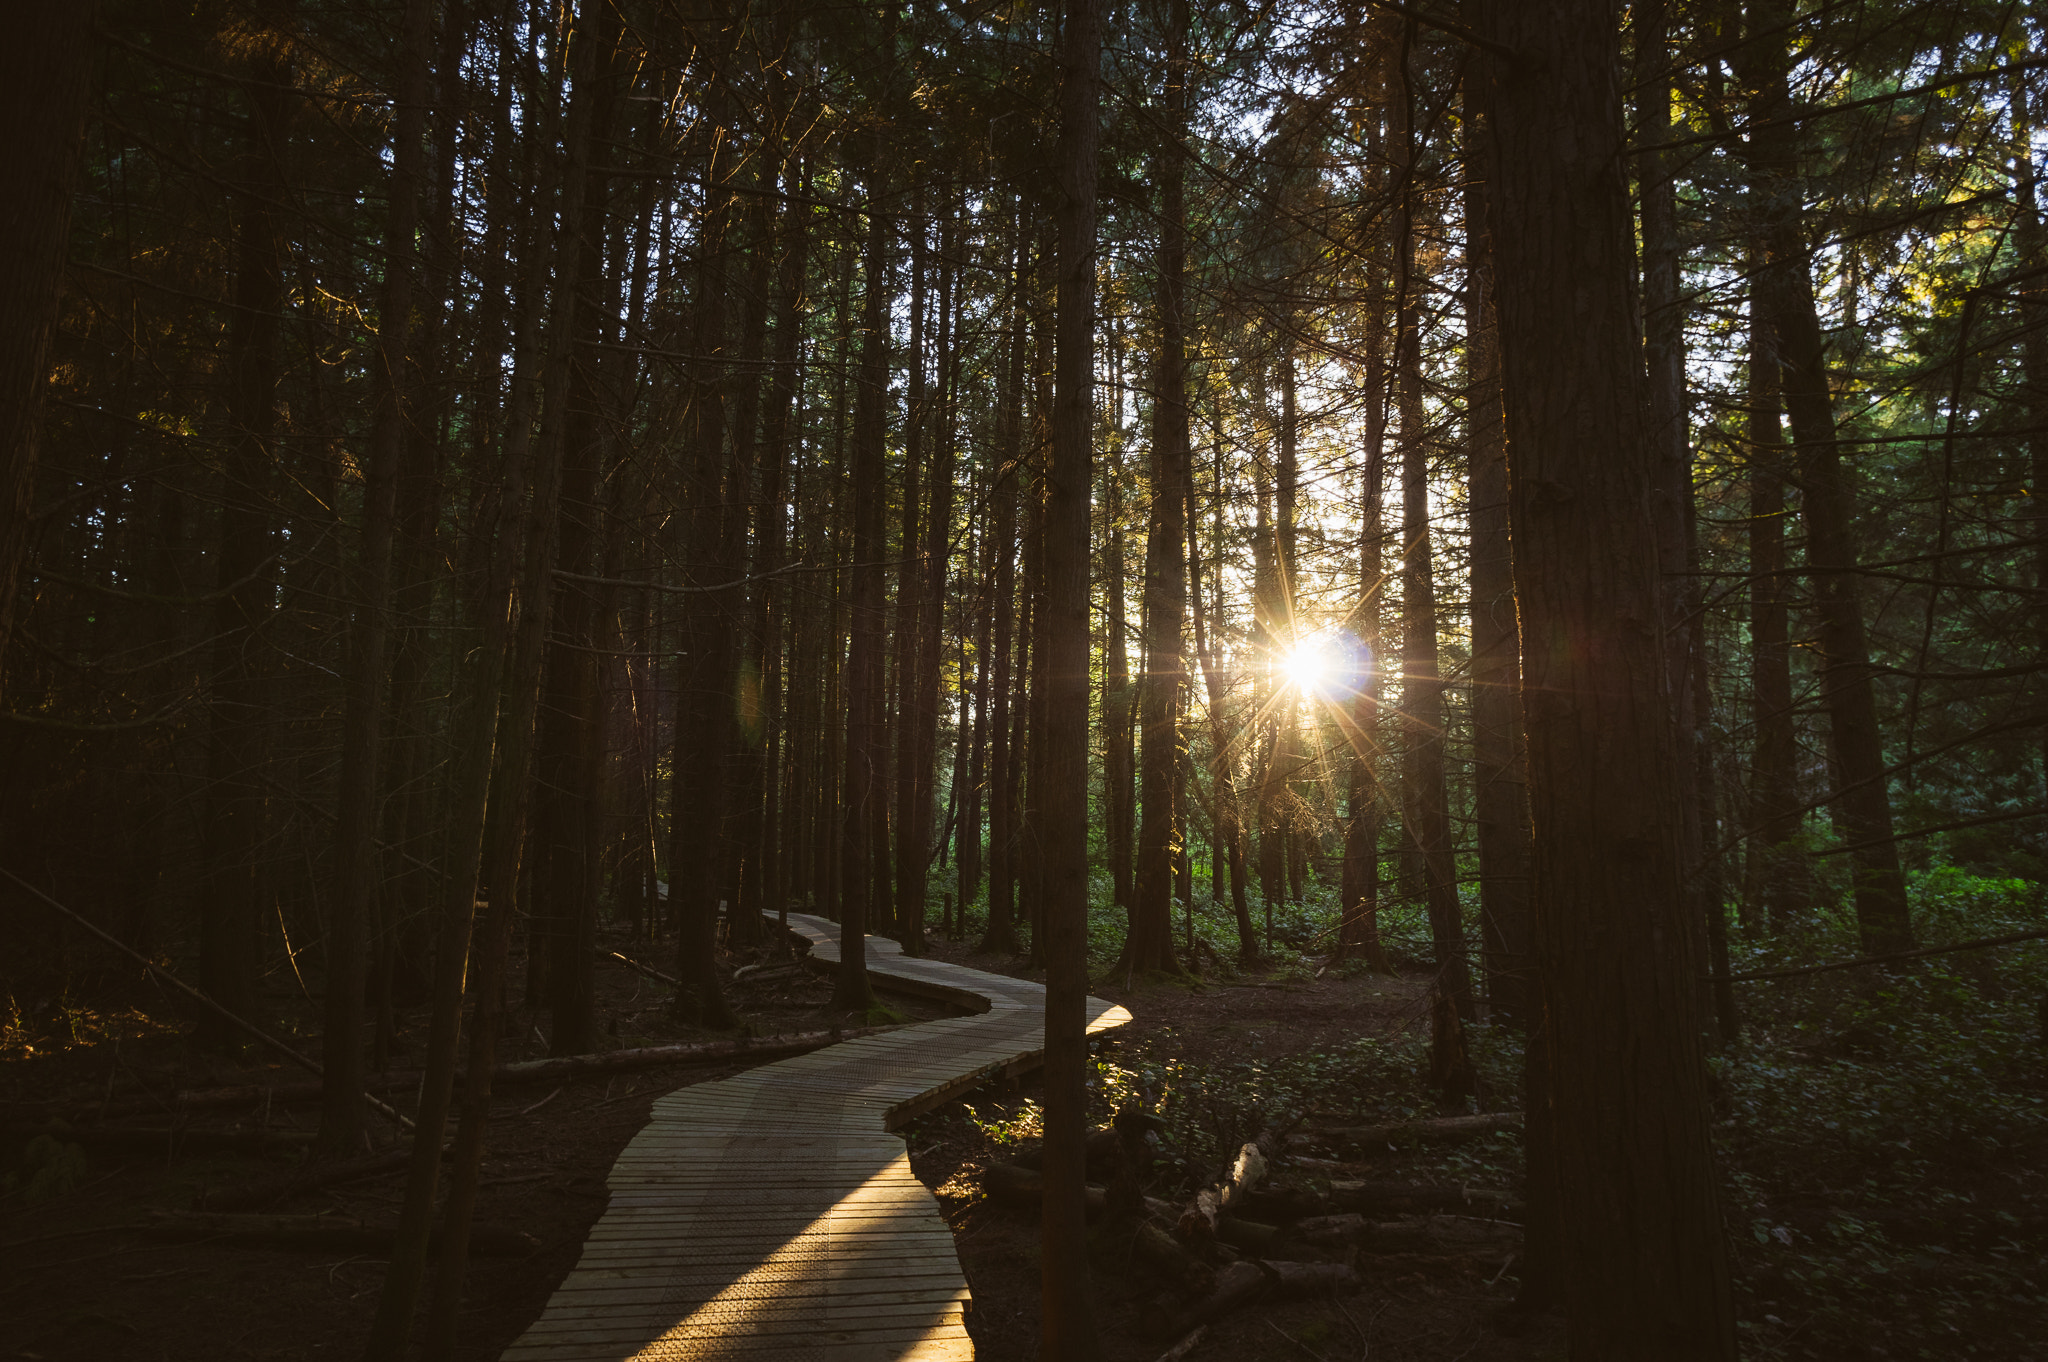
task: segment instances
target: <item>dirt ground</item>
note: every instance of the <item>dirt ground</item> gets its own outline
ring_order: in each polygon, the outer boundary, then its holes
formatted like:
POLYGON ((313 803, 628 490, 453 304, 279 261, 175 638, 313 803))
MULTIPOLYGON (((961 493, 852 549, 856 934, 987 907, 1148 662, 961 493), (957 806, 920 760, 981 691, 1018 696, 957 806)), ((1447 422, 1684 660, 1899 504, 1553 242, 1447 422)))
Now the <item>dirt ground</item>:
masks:
MULTIPOLYGON (((357 1356, 376 1302, 386 1264, 366 1254, 162 1242, 142 1232, 153 1214, 187 1208, 197 1193, 286 1168, 295 1157, 146 1152, 89 1154, 67 1173, 71 1189, 31 1202, 18 1185, 0 1195, 0 1359, 302 1359, 357 1356)), ((493 1358, 529 1324, 575 1261, 583 1238, 606 1204, 605 1176, 618 1151, 646 1121, 652 1097, 747 1067, 682 1066, 502 1088, 496 1099, 477 1222, 523 1230, 539 1242, 527 1256, 473 1260, 467 1284, 463 1358, 493 1358)), ((197 1052, 155 989, 133 982, 40 1007, 23 1017, 0 1064, 0 1170, 23 1182, 26 1133, 54 1118, 88 1121, 99 1108, 155 1097, 163 1111, 130 1117, 124 1124, 168 1127, 179 1091, 224 1084, 287 1084, 301 1075, 252 1054, 238 1063, 197 1052)), ((1552 1323, 1511 1339, 1484 1324, 1514 1294, 1512 1274, 1372 1276, 1345 1299, 1254 1306, 1214 1324, 1191 1358, 1518 1359, 1560 1355, 1552 1323)), ((1250 977, 1226 985, 1098 987, 1098 994, 1128 1005, 1137 1019, 1110 1043, 1116 1056, 1167 1054, 1210 1064, 1279 1057, 1419 1024, 1419 982, 1407 979, 1250 977)), ((1031 1080, 925 1115, 907 1131, 915 1172, 941 1196, 975 1298, 969 1324, 984 1362, 1035 1358, 1038 1279, 1035 1216, 983 1200, 975 1178, 988 1161, 1006 1155, 987 1131, 1037 1097, 1031 1080)), ((1150 1362, 1175 1340, 1141 1329, 1140 1312, 1160 1294, 1143 1271, 1099 1253, 1094 1280, 1106 1362, 1150 1362)), ((664 987, 610 963, 599 973, 599 1018, 618 1047, 716 1037, 667 1018, 664 987)), ((756 1035, 816 1029, 830 988, 802 975, 731 993, 756 1035)), ((303 1195, 267 1209, 392 1221, 402 1200, 402 1170, 303 1195)), ((254 1101, 245 1107, 189 1112, 187 1130, 311 1132, 316 1104, 254 1101)), ((273 1024, 305 1053, 317 1053, 317 1013, 288 975, 270 998, 273 1024)), ((964 945, 936 942, 938 955, 980 968, 1011 972, 1016 962, 971 955, 964 945)), ((1387 1162, 1372 1175, 1433 1182, 1442 1172, 1435 1164, 1387 1162)), ((941 1014, 938 1004, 889 993, 882 1000, 909 1020, 941 1014)), ((545 1013, 519 1008, 515 1025, 537 1055, 545 1013)), ((416 1050, 425 1029, 421 1012, 400 1033, 416 1050)), ((639 957, 660 966, 667 952, 643 945, 639 957)), ((606 947, 636 952, 622 937, 606 947)))

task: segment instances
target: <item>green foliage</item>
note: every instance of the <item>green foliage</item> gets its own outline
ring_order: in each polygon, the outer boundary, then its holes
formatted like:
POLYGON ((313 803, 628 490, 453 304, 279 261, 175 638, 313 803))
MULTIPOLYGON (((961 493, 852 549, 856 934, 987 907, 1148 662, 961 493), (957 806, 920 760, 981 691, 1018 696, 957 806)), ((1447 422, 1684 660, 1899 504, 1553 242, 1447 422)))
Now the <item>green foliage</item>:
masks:
POLYGON ((1246 1141, 1266 1130, 1290 1128, 1311 1112, 1337 1111, 1368 1120, 1407 1120, 1430 1111, 1430 1098, 1421 1081, 1426 1039, 1418 1036, 1363 1037, 1335 1050, 1226 1065, 1201 1064, 1178 1058, 1170 1031, 1128 1062, 1098 1058, 1089 1084, 1098 1119, 1105 1120, 1127 1102, 1137 1101, 1166 1124, 1161 1140, 1188 1178, 1208 1177, 1246 1141))
MULTIPOLYGON (((2007 1170, 2035 1165, 2048 1145, 2048 1084, 2035 1027, 2048 953, 2039 942, 1906 962, 1886 973, 1847 971, 1746 985, 1747 1035, 1715 1059, 1718 1144, 1733 1190, 1730 1209, 1742 1274, 1760 1303, 1760 1318, 1745 1321, 1754 1356, 1788 1356, 1875 1344, 1870 1321, 1883 1318, 1887 1356, 1952 1357, 1961 1322, 2038 1314, 2048 1301, 2039 1279, 2001 1266, 2020 1250, 2018 1225, 1992 1189, 2010 1186, 2007 1170)), ((2042 925, 2040 887, 1943 865, 1912 877, 1914 917, 1923 941, 1961 941, 2042 925)), ((1843 959, 1859 953, 1848 910, 1833 909, 1751 958, 1781 964, 1789 958, 1843 959)))
POLYGON ((968 1121, 995 1145, 1008 1146, 1043 1137, 1043 1108, 1034 1100, 1026 1098, 1017 1109, 1006 1114, 1000 1113, 985 1117, 972 1105, 962 1104, 968 1121))

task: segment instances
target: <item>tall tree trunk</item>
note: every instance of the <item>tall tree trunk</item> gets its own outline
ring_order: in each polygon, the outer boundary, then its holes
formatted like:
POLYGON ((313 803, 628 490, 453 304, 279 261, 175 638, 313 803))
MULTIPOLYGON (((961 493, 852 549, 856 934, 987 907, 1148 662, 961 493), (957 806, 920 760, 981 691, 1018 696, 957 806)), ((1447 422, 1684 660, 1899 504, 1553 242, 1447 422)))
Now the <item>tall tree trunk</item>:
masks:
POLYGON ((852 614, 846 688, 846 751, 841 909, 841 963, 833 999, 835 1009, 864 1012, 872 1000, 866 975, 864 936, 874 902, 878 845, 885 823, 883 695, 886 612, 884 605, 886 409, 888 398, 889 235, 882 173, 878 164, 868 167, 868 234, 864 272, 865 298, 852 437, 853 528, 851 582, 852 614))
MULTIPOLYGON (((1409 51, 1416 25, 1411 20, 1404 28, 1393 82, 1394 146, 1403 183, 1395 198, 1395 372, 1402 472, 1402 579, 1404 684, 1401 700, 1408 835, 1418 855, 1441 993, 1461 1020, 1473 1017, 1472 991, 1451 845, 1445 768, 1445 713, 1439 659, 1421 367, 1421 288, 1415 272, 1417 225, 1414 175, 1417 158, 1415 91, 1411 77, 1409 51)), ((1439 1028, 1439 1044, 1431 1064, 1443 1085, 1443 1100, 1456 1104, 1471 1092, 1472 1076, 1461 1047, 1449 1046, 1445 1028, 1439 1028)))
MULTIPOLYGON (((1377 915, 1382 888, 1381 843, 1385 825, 1387 797, 1379 776, 1385 661, 1384 618, 1387 599, 1385 497, 1387 462, 1386 438, 1391 392, 1387 354, 1389 269, 1383 236, 1368 239, 1365 284, 1366 326, 1363 416, 1365 431, 1360 497, 1359 588, 1349 624, 1355 635, 1357 680, 1348 718, 1338 711, 1350 752, 1344 854, 1340 888, 1341 907, 1336 954, 1341 960, 1357 949, 1374 970, 1392 970, 1378 931, 1377 915)), ((1368 193, 1383 193, 1385 114, 1367 117, 1368 193)), ((1392 15, 1375 15, 1368 43, 1384 50, 1392 15)), ((1384 75, 1368 85, 1384 108, 1384 75)))
MULTIPOLYGON (((1243 804, 1235 774, 1235 755, 1240 729, 1231 719, 1225 681, 1216 660, 1215 634, 1221 630, 1221 617, 1212 631, 1204 606, 1201 584, 1201 559, 1196 536, 1191 460, 1187 475, 1189 575, 1195 634, 1195 649, 1205 685, 1206 708, 1210 719, 1213 845, 1221 848, 1229 878, 1231 901, 1239 938, 1239 961, 1247 966, 1261 957, 1259 937, 1249 910, 1243 804)), ((1214 889, 1220 899, 1222 889, 1220 878, 1214 889)))
POLYGON ((1759 295, 1752 295, 1745 439, 1748 476, 1749 615, 1753 748, 1749 786, 1750 810, 1743 902, 1743 926, 1754 934, 1768 921, 1774 932, 1788 925, 1798 900, 1800 854, 1794 842, 1801 821, 1796 790, 1797 738, 1794 723, 1785 520, 1787 513, 1776 344, 1759 295))
POLYGON ((327 989, 324 1008, 323 1103, 318 1146, 329 1157, 355 1152, 362 1138, 364 946, 378 862, 375 843, 389 625, 389 576, 395 527, 395 506, 409 416, 410 317, 414 305, 415 241, 424 150, 428 46, 436 7, 432 0, 407 0, 402 21, 390 201, 385 227, 384 266, 374 378, 376 403, 364 484, 362 534, 356 576, 356 618, 351 631, 335 829, 335 894, 329 917, 327 989))
POLYGON ((406 432, 407 450, 396 496, 391 611, 395 632, 391 661, 384 811, 387 847, 374 953, 376 1009, 371 1056, 374 1067, 383 1068, 396 1045, 396 1005, 425 1001, 431 994, 431 861, 436 851, 437 801, 427 781, 420 779, 433 723, 428 678, 431 619, 439 578, 432 555, 442 501, 442 443, 453 407, 453 365, 446 362, 449 300, 457 263, 454 213, 456 145, 463 119, 459 72, 470 34, 467 4, 452 3, 444 17, 435 65, 432 176, 421 230, 423 275, 415 350, 416 396, 406 432))
MULTIPOLYGON (((1067 1362, 1094 1362, 1099 1353, 1089 1289, 1085 1189, 1088 1052, 1086 1030, 1089 883, 1090 549, 1094 399, 1097 171, 1102 27, 1101 0, 1069 0, 1063 34, 1057 264, 1056 383, 1045 521, 1044 659, 1043 789, 1035 813, 1044 868, 1046 1134, 1042 1234, 1042 1353, 1067 1362)), ((1169 484, 1178 499, 1179 478, 1169 484)))
POLYGON ((990 727, 988 912, 985 933, 977 949, 986 953, 1017 954, 1020 948, 1014 925, 1017 848, 1016 790, 1019 755, 1013 741, 1017 726, 1014 704, 1016 589, 1015 585, 1017 484, 1023 477, 1023 389, 1027 340, 1023 296, 1025 257, 1021 207, 1016 221, 1011 277, 1009 354, 998 416, 998 441, 1003 461, 996 474, 993 541, 991 687, 987 709, 990 727))
MULTIPOLYGON (((759 653, 757 664, 764 699, 766 739, 759 752, 764 803, 756 861, 763 869, 763 908, 786 920, 790 891, 784 824, 786 806, 780 796, 779 766, 785 745, 784 657, 781 644, 783 614, 781 584, 767 576, 781 569, 787 552, 787 516, 785 510, 791 488, 791 459, 796 450, 792 432, 802 335, 800 320, 810 235, 805 214, 793 206, 783 214, 782 256, 776 294, 771 377, 762 433, 762 510, 757 537, 756 571, 763 579, 756 588, 754 633, 759 653)), ((784 176, 791 198, 800 197, 804 180, 792 162, 784 176)))
MULTIPOLYGON (((2029 459, 2020 467, 2033 494, 2027 499, 2026 519, 2034 544, 2034 631, 2038 657, 2048 658, 2048 497, 2042 490, 2048 488, 2048 287, 2037 273, 2019 290, 2020 322, 2025 331, 2021 347, 2021 373, 2026 427, 2032 432, 2027 441, 2029 459)), ((2048 235, 2044 230, 2039 170, 2032 156, 2032 140, 2038 125, 2039 103, 2030 104, 2024 77, 2014 77, 2011 89, 2014 150, 2015 247, 2018 258, 2037 268, 2043 261, 2048 235)), ((2048 779, 2048 730, 2043 731, 2041 756, 2044 781, 2048 779)))
POLYGON ((1864 950, 1873 955, 1909 949, 1913 943, 1904 875, 1898 856, 1859 583, 1851 479, 1840 458, 1825 352, 1813 288, 1811 255, 1798 202, 1796 126, 1791 120, 1785 45, 1791 12, 1782 0, 1761 0, 1748 8, 1752 39, 1740 49, 1740 70, 1755 95, 1751 170, 1764 197, 1766 261, 1756 285, 1777 340, 1782 393, 1795 444, 1807 537, 1807 562, 1819 616, 1820 693, 1829 718, 1831 755, 1837 771, 1835 808, 1855 866, 1854 903, 1864 950))
MULTIPOLYGON (((980 891, 985 865, 983 819, 989 776, 990 717, 996 600, 994 589, 995 537, 987 511, 982 516, 979 584, 975 599, 971 694, 963 694, 963 702, 971 699, 972 711, 965 770, 965 783, 960 792, 956 837, 958 849, 956 881, 958 924, 980 891)), ((967 682, 969 659, 962 658, 963 693, 967 682)))
POLYGON ((1468 117, 1465 131, 1468 158, 1475 164, 1464 196, 1468 247, 1467 346, 1472 662, 1471 712, 1482 935, 1488 1001, 1494 1016, 1506 1024, 1524 1028, 1531 1019, 1535 993, 1529 919, 1529 821, 1520 698, 1520 640, 1514 595, 1508 519, 1509 484, 1503 427, 1498 323, 1493 302, 1492 246, 1481 188, 1480 133, 1468 117))
MULTIPOLYGON (((1723 897, 1718 847, 1710 847, 1709 822, 1701 800, 1712 792, 1696 775, 1712 766, 1708 743, 1711 696, 1695 658, 1705 656, 1704 614, 1693 607, 1700 596, 1697 572, 1693 469, 1686 390, 1685 321, 1675 181, 1671 152, 1650 149, 1638 158, 1648 434, 1653 448, 1652 502, 1664 596, 1667 702, 1680 765, 1680 857, 1683 884, 1693 903, 1693 917, 1708 959, 1725 976, 1726 904, 1723 897)), ((1668 0, 1647 0, 1633 13, 1638 138, 1653 146, 1669 139, 1673 132, 1668 0)), ((1731 1035, 1734 1019, 1725 984, 1714 993, 1721 1033, 1731 1035)))
MULTIPOLYGON (((293 73, 282 35, 267 35, 252 54, 242 193, 237 196, 236 295, 229 326, 226 408, 229 427, 211 628, 213 647, 205 819, 202 829, 200 985, 217 1003, 246 1016, 255 1002, 264 872, 261 853, 269 801, 261 773, 272 738, 264 723, 274 685, 259 665, 262 633, 272 614, 275 587, 266 568, 276 553, 275 464, 278 314, 282 306, 282 239, 273 205, 284 196, 283 162, 293 73)), ((210 1017, 200 1023, 201 1042, 217 1047, 236 1043, 236 1033, 210 1017)), ((341 1136, 352 1150, 362 1133, 358 1123, 341 1136)))
MULTIPOLYGON (((610 414, 603 346, 614 339, 619 271, 605 268, 610 171, 596 164, 583 169, 586 228, 580 238, 579 290, 570 319, 577 343, 570 360, 557 533, 558 574, 553 585, 553 621, 536 745, 539 778, 533 789, 532 882, 537 903, 535 948, 547 952, 545 1000, 551 1013, 550 1052, 558 1056, 595 1050, 594 982, 596 913, 601 890, 598 823, 603 783, 603 714, 599 653, 610 646, 610 588, 587 578, 604 575, 604 547, 611 535, 606 512, 610 414)), ((606 44, 594 54, 590 118, 594 146, 612 143, 617 102, 619 36, 616 19, 597 24, 606 44)))
POLYGON ((1491 146, 1488 212, 1495 247, 1516 592, 1525 639, 1523 687, 1533 824, 1533 898, 1541 993, 1530 1185, 1549 1223, 1536 1228, 1556 1257, 1531 1265, 1563 1293, 1575 1359, 1733 1359, 1736 1345, 1727 1258, 1710 1139, 1699 1023, 1697 932, 1679 881, 1678 764, 1665 708, 1657 545, 1649 516, 1654 455, 1644 421, 1642 356, 1632 293, 1635 268, 1623 142, 1616 7, 1606 0, 1568 0, 1538 9, 1503 0, 1475 0, 1464 13, 1488 47, 1476 85, 1491 146))
POLYGON ((919 579, 919 610, 910 623, 918 638, 916 667, 905 725, 914 741, 906 745, 909 755, 899 776, 909 787, 899 839, 899 913, 905 952, 923 953, 925 905, 932 854, 944 610, 954 512, 955 446, 948 404, 952 368, 953 234, 949 227, 943 237, 937 354, 940 360, 936 401, 926 418, 934 438, 919 579))
POLYGON ((1171 914, 1174 856, 1186 834, 1176 820, 1175 786, 1181 740, 1177 728, 1177 696, 1183 680, 1183 621, 1186 611, 1184 543, 1189 432, 1186 379, 1184 147, 1182 141, 1186 108, 1188 7, 1185 0, 1174 0, 1168 24, 1167 138, 1159 153, 1160 238, 1157 250, 1158 352, 1154 359, 1153 429, 1144 593, 1145 665, 1139 693, 1139 830, 1130 932, 1122 964, 1130 972, 1177 972, 1171 914))
POLYGON ((1102 701, 1104 752, 1104 810, 1115 905, 1126 910, 1127 918, 1135 909, 1135 766, 1133 744, 1133 688, 1127 643, 1126 547, 1121 479, 1113 463, 1105 480, 1109 532, 1106 552, 1106 653, 1102 701))

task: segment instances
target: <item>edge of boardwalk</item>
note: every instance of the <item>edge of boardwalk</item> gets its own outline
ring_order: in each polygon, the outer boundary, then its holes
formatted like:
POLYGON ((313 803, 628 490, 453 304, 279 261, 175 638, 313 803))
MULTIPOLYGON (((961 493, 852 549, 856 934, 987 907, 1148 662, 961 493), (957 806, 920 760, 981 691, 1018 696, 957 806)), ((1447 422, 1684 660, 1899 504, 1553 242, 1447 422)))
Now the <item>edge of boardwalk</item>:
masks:
MULTIPOLYGON (((609 1174, 610 1203, 585 1240, 581 1257, 534 1324, 503 1355, 514 1362, 620 1362, 624 1359, 743 1359, 747 1362, 886 1362, 973 1358, 964 1318, 971 1301, 951 1235, 934 1196, 912 1175, 899 1127, 983 1083, 1036 1064, 1042 1051, 1043 985, 903 953, 896 941, 867 936, 866 969, 878 983, 986 1010, 902 1027, 749 1070, 730 1079, 683 1087, 655 1100, 649 1122, 622 1151, 609 1174)), ((839 963, 839 925, 814 915, 790 913, 786 924, 822 966, 839 963)), ((1093 1035, 1131 1020, 1121 1007, 1090 997, 1088 1030, 1093 1035)))

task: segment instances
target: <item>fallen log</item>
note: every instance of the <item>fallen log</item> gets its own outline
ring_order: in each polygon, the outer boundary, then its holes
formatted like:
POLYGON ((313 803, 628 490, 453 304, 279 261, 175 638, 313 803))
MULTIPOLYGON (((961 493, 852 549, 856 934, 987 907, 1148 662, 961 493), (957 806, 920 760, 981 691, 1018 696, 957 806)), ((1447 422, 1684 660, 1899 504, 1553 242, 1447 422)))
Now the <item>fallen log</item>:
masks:
POLYGON ((1132 1246, 1134 1254, 1147 1263, 1168 1280, 1191 1294, 1204 1295, 1214 1289, 1216 1271, 1192 1252, 1170 1232, 1147 1220, 1139 1223, 1132 1246))
POLYGON ((1377 1151, 1382 1146, 1453 1143, 1476 1139, 1507 1130, 1519 1130, 1523 1122, 1522 1114, 1510 1112, 1433 1119, 1386 1125, 1314 1128, 1290 1135, 1286 1142, 1287 1148, 1312 1147, 1320 1145, 1357 1145, 1363 1150, 1377 1151))
POLYGON ((616 951, 608 952, 609 958, 617 961, 646 977, 673 988, 682 987, 677 979, 616 951))
POLYGON ((1308 1188, 1262 1186, 1245 1192, 1233 1203, 1233 1213, 1249 1219, 1275 1225, 1286 1225, 1306 1217, 1325 1214, 1328 1209, 1325 1198, 1308 1188))
POLYGON ((182 1153, 265 1154, 300 1151, 313 1143, 313 1132, 271 1131, 267 1132, 202 1130, 173 1127, 74 1127, 58 1121, 45 1126, 0 1126, 0 1143, 46 1136, 61 1142, 80 1145, 89 1149, 170 1156, 182 1153))
MULTIPOLYGON (((128 1098, 116 1103, 94 1104, 77 1109, 73 1120, 88 1121, 120 1119, 132 1116, 170 1115, 185 1111, 254 1106, 267 1100, 275 1104, 317 1101, 323 1095, 321 1081, 294 1081, 285 1083, 250 1084, 178 1090, 167 1097, 128 1098)), ((362 1088, 366 1094, 410 1093, 418 1090, 420 1074, 402 1073, 365 1080, 362 1088)))
POLYGON ((527 1082, 597 1073, 611 1073, 678 1063, 718 1062, 730 1058, 778 1058, 805 1053, 844 1040, 882 1033, 896 1028, 885 1026, 810 1032, 712 1042, 700 1042, 546 1058, 500 1065, 491 1070, 493 1087, 506 1082, 527 1082))
MULTIPOLYGON (((351 1218, 324 1215, 247 1215, 212 1213, 166 1213, 134 1228, 147 1237, 183 1242, 205 1240, 260 1247, 346 1250, 371 1254, 388 1253, 397 1234, 397 1225, 373 1225, 351 1218)), ((523 1257, 539 1249, 539 1239, 523 1231, 501 1226, 472 1225, 467 1235, 471 1254, 490 1257, 523 1257)), ((442 1231, 436 1226, 429 1247, 437 1246, 442 1231)))
POLYGON ((1451 1215, 1440 1215, 1389 1222, 1367 1222, 1364 1231, 1354 1241, 1363 1253, 1409 1253, 1456 1254, 1480 1252, 1510 1253, 1520 1247, 1523 1237, 1521 1227, 1503 1222, 1451 1215))
POLYGON ((1221 1182, 1198 1192, 1191 1206, 1181 1214, 1177 1228, 1182 1237, 1198 1240, 1214 1240, 1217 1236, 1218 1222, 1234 1203, 1263 1179, 1267 1171, 1266 1149, 1271 1147, 1274 1139, 1269 1132, 1242 1146, 1227 1177, 1221 1182))
MULTIPOLYGON (((493 1068, 492 1087, 588 1073, 610 1073, 675 1064, 709 1064, 737 1057, 769 1059, 805 1053, 847 1039, 853 1039, 894 1029, 887 1026, 785 1034, 723 1041, 683 1043, 509 1063, 493 1068)), ((269 1100, 275 1103, 319 1100, 323 1092, 320 1082, 294 1082, 271 1085, 248 1085, 182 1090, 166 1100, 134 1099, 106 1107, 106 1117, 162 1113, 168 1103, 172 1109, 192 1110, 230 1107, 269 1100)), ((365 1084, 366 1092, 416 1092, 422 1079, 418 1072, 402 1072, 384 1076, 365 1084)), ((90 1106, 80 1111, 80 1117, 97 1117, 100 1107, 90 1106)), ((458 1087, 463 1076, 458 1069, 458 1087)))
POLYGON ((1282 1238, 1282 1232, 1278 1227, 1233 1216, 1223 1216, 1214 1227, 1216 1239, 1255 1257, 1262 1257, 1271 1253, 1282 1238))
MULTIPOLYGON (((1113 1173, 1122 1161, 1122 1142, 1117 1131, 1112 1127, 1102 1127, 1090 1131, 1086 1140, 1087 1165, 1090 1173, 1098 1175, 1113 1173)), ((1021 1147, 1009 1161, 1021 1167, 1037 1169, 1042 1167, 1044 1155, 1042 1142, 1021 1147)))
POLYGON ((806 973, 805 966, 796 963, 768 966, 748 966, 734 972, 731 982, 736 985, 751 987, 767 981, 795 977, 806 973))
POLYGON ((1176 1313, 1157 1301, 1142 1313, 1141 1322, 1152 1335, 1159 1337, 1181 1336, 1257 1299, 1267 1291, 1271 1279, 1258 1263, 1249 1260, 1229 1263, 1216 1273, 1213 1286, 1206 1296, 1186 1312, 1176 1313))
POLYGON ((1416 1186, 1386 1182, 1333 1180, 1330 1185, 1330 1204, 1337 1210, 1384 1216, 1436 1210, 1463 1211, 1494 1219, 1516 1219, 1524 1209, 1520 1198, 1506 1191, 1458 1186, 1416 1186))
POLYGON ((1359 1290, 1363 1283, 1357 1272, 1343 1263, 1276 1262, 1250 1259, 1228 1264, 1217 1273, 1214 1289, 1190 1310, 1178 1317, 1156 1304, 1144 1314, 1143 1321, 1159 1337, 1183 1334, 1270 1294, 1281 1299, 1301 1299, 1359 1290))
MULTIPOLYGON (((1022 1207, 1036 1207, 1042 1203, 1043 1179, 1039 1171, 1011 1162, 992 1163, 981 1171, 979 1180, 985 1195, 1000 1203, 1022 1207)), ((1107 1206, 1107 1189, 1099 1185, 1088 1183, 1085 1187, 1085 1201, 1087 1217, 1092 1219, 1101 1213, 1107 1206)))
POLYGON ((1257 1264, 1271 1277, 1271 1291, 1281 1299, 1301 1299, 1361 1289, 1362 1281, 1356 1271, 1346 1264, 1287 1261, 1270 1261, 1257 1264))

